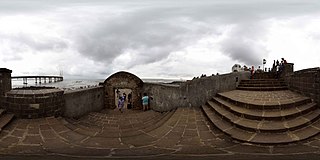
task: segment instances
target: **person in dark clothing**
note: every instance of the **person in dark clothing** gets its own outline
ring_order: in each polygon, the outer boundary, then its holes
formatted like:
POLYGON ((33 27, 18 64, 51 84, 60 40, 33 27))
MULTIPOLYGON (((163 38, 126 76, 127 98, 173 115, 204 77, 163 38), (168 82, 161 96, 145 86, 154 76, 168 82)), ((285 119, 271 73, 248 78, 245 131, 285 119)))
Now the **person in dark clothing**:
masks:
POLYGON ((128 96, 128 100, 127 109, 131 109, 132 107, 132 93, 129 93, 128 96))

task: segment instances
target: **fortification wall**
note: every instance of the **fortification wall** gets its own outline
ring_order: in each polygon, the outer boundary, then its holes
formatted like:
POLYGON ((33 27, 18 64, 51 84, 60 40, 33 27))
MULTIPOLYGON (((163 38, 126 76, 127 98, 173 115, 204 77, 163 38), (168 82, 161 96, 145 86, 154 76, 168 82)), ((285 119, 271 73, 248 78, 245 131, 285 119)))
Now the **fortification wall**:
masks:
POLYGON ((180 106, 181 106, 182 102, 182 99, 179 85, 168 85, 162 84, 148 83, 144 83, 143 88, 143 93, 146 93, 153 98, 150 101, 150 105, 153 110, 160 111, 160 112, 167 111, 171 110, 180 106))
POLYGON ((153 110, 160 111, 166 111, 174 109, 180 107, 199 107, 218 93, 227 91, 234 90, 238 84, 242 79, 247 79, 251 76, 249 72, 235 72, 227 74, 200 78, 192 80, 182 84, 180 86, 176 85, 169 85, 159 84, 145 83, 143 87, 143 91, 154 98, 151 101, 151 106, 153 110))
POLYGON ((316 103, 320 104, 320 68, 318 67, 316 68, 314 68, 306 69, 294 72, 285 76, 284 78, 288 85, 289 89, 300 93, 313 99, 316 103))
POLYGON ((99 111, 104 108, 104 88, 103 86, 99 86, 99 87, 83 89, 79 90, 66 92, 64 95, 65 103, 65 108, 63 108, 63 116, 71 118, 75 118, 80 117, 90 112, 97 111, 99 111))

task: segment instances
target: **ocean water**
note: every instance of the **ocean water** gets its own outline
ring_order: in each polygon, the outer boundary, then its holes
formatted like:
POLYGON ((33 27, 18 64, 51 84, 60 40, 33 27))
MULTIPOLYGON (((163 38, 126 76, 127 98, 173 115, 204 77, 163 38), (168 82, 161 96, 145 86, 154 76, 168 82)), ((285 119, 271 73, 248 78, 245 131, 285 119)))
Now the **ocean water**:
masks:
MULTIPOLYGON (((40 83, 34 83, 36 82, 32 79, 28 79, 28 84, 23 84, 22 78, 18 80, 14 79, 12 81, 12 87, 14 88, 18 88, 32 86, 43 86, 54 87, 59 88, 65 90, 75 90, 85 88, 89 88, 98 86, 100 82, 104 82, 106 80, 102 79, 64 79, 64 80, 60 82, 44 83, 38 84, 40 83)), ((170 79, 141 79, 145 82, 154 83, 170 83, 178 80, 170 79)))
POLYGON ((12 87, 14 88, 18 88, 32 86, 43 86, 54 87, 59 88, 65 90, 73 90, 83 88, 88 88, 98 86, 100 82, 104 82, 104 80, 96 79, 92 80, 88 79, 64 79, 64 80, 60 82, 44 83, 42 82, 41 84, 37 83, 35 83, 35 81, 31 79, 28 79, 28 84, 23 84, 23 83, 22 79, 16 80, 13 79, 12 82, 12 87))

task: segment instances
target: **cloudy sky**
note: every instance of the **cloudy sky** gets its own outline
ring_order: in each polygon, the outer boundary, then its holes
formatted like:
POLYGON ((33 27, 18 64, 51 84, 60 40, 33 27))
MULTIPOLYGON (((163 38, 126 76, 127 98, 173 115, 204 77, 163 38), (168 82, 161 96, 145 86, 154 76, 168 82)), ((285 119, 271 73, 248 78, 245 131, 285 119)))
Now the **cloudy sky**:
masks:
POLYGON ((183 78, 187 79, 204 74, 229 73, 233 65, 237 63, 242 65, 255 66, 261 65, 263 58, 267 59, 267 67, 272 66, 273 60, 283 57, 295 64, 295 70, 320 66, 320 0, 314 0, 0 0, 0 68, 8 68, 13 70, 13 75, 58 75, 60 70, 63 70, 65 78, 105 79, 111 74, 121 70, 131 72, 142 78, 183 78))

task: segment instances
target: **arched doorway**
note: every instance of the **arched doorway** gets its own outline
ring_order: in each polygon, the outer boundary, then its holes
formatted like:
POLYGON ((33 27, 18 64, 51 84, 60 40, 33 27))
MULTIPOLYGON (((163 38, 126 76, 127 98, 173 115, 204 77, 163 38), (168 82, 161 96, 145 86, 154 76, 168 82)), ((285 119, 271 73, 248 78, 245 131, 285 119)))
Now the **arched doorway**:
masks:
POLYGON ((104 81, 105 95, 105 108, 113 109, 117 107, 118 98, 124 94, 126 95, 125 107, 127 107, 127 104, 131 103, 132 108, 135 109, 140 109, 142 108, 140 98, 141 100, 141 91, 143 86, 143 82, 140 78, 135 75, 128 72, 121 71, 114 74, 109 77, 104 81))

